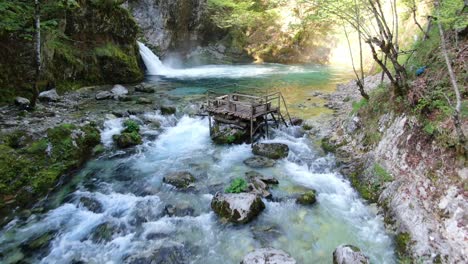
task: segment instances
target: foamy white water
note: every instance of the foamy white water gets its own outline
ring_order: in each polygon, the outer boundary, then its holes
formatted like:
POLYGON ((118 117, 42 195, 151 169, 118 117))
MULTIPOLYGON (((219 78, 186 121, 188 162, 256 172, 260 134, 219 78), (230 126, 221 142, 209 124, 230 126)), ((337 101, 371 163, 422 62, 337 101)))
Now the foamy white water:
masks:
POLYGON ((215 78, 230 78, 235 79, 239 78, 260 77, 270 76, 275 74, 294 73, 312 73, 317 71, 312 69, 308 69, 298 66, 286 66, 277 64, 261 65, 257 65, 253 64, 249 65, 207 65, 183 69, 172 68, 163 64, 157 55, 156 55, 147 47, 142 43, 138 42, 140 53, 147 69, 147 74, 152 75, 163 76, 168 78, 181 79, 192 79, 215 78))

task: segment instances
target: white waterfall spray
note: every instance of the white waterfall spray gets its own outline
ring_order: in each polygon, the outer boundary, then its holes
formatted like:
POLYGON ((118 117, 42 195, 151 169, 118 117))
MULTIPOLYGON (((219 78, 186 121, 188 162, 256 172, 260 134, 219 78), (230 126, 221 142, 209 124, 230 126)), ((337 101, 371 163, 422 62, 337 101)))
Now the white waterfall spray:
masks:
POLYGON ((147 47, 142 43, 141 42, 137 42, 139 46, 139 51, 145 65, 147 69, 147 73, 150 75, 165 75, 170 69, 164 65, 163 64, 157 56, 147 47))

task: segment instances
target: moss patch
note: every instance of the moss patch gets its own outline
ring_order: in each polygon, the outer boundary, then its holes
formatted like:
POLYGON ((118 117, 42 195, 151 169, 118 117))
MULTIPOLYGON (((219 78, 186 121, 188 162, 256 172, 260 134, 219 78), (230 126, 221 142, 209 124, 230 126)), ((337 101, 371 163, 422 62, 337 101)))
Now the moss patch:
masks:
POLYGON ((47 130, 47 136, 30 143, 26 146, 16 149, 6 144, 0 144, 0 169, 2 173, 0 180, 0 211, 6 210, 6 204, 15 205, 26 206, 32 203, 38 198, 46 193, 55 186, 60 176, 72 169, 79 167, 92 155, 92 150, 100 141, 100 131, 93 125, 86 125, 82 127, 78 127, 73 125, 65 124, 47 130))

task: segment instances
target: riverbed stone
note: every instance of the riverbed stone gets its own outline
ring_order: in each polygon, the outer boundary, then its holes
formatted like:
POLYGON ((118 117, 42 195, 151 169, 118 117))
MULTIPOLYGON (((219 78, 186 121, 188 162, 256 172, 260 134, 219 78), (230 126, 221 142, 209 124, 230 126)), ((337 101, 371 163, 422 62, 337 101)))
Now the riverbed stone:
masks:
POLYGON ((211 203, 211 207, 216 214, 223 219, 227 220, 233 223, 239 224, 243 224, 247 223, 251 221, 257 216, 265 209, 265 205, 259 196, 251 193, 230 193, 226 194, 218 192, 213 198, 211 203))
POLYGON ((259 241, 262 246, 267 246, 271 244, 271 243, 279 238, 283 235, 279 226, 275 225, 264 225, 260 226, 253 226, 251 227, 251 231, 255 240, 259 241))
POLYGON ((164 105, 160 107, 161 114, 164 115, 171 115, 176 113, 176 108, 173 106, 164 106, 164 105))
POLYGON ((180 244, 172 243, 168 243, 163 246, 159 248, 145 251, 132 255, 124 259, 124 264, 184 264, 189 263, 187 250, 185 249, 184 245, 180 244))
POLYGON ((286 144, 278 143, 258 143, 254 145, 253 144, 252 151, 255 155, 263 156, 272 159, 278 159, 285 158, 287 157, 289 152, 289 148, 286 144))
POLYGON ((117 146, 117 147, 122 148, 127 148, 138 145, 142 143, 142 139, 138 132, 133 132, 129 133, 125 132, 119 135, 113 135, 113 139, 117 146))
POLYGON ((135 91, 145 93, 154 93, 155 91, 155 89, 151 87, 144 86, 143 84, 138 84, 140 85, 135 86, 135 91))
POLYGON ((53 238, 54 238, 55 232, 53 231, 48 231, 48 232, 35 236, 25 242, 21 244, 21 247, 24 251, 29 252, 27 251, 32 251, 47 247, 50 243, 53 238))
POLYGON ((260 173, 256 171, 249 171, 245 173, 246 178, 248 179, 253 178, 257 178, 264 182, 264 183, 269 184, 278 184, 279 182, 277 179, 271 176, 267 176, 260 173))
POLYGON ((60 100, 60 97, 57 92, 56 89, 52 89, 50 90, 41 92, 38 96, 38 97, 40 101, 49 102, 56 102, 60 100))
POLYGON ((113 97, 113 94, 111 92, 107 91, 100 91, 102 92, 98 92, 95 96, 95 99, 98 100, 104 100, 109 99, 113 97))
POLYGON ((269 187, 266 183, 262 181, 259 177, 255 176, 251 173, 248 175, 251 177, 247 177, 247 173, 246 172, 246 177, 248 181, 248 188, 249 192, 260 196, 266 198, 271 198, 272 196, 270 192, 268 191, 269 187))
POLYGON ((170 217, 176 216, 175 217, 193 216, 195 211, 193 208, 186 204, 180 204, 174 205, 168 204, 170 205, 165 206, 164 210, 164 214, 170 217))
POLYGON ((95 199, 90 197, 85 197, 85 196, 80 198, 79 203, 83 205, 83 207, 84 207, 90 211, 96 213, 101 213, 103 212, 103 208, 101 203, 95 199))
POLYGON ((91 240, 96 243, 99 243, 104 241, 107 242, 111 240, 112 240, 113 235, 120 232, 122 230, 121 229, 118 225, 111 222, 106 222, 101 224, 100 224, 93 229, 91 236, 91 240))
POLYGON ((315 190, 311 190, 309 191, 308 191, 299 195, 296 200, 296 203, 304 205, 311 205, 315 203, 316 203, 316 192, 315 190))
POLYGON ((154 102, 150 99, 145 97, 139 97, 136 102, 138 104, 151 104, 154 102))
POLYGON ((296 262, 289 254, 281 250, 276 249, 272 248, 261 248, 253 251, 245 256, 241 263, 242 264, 295 264, 296 262))
POLYGON ((369 258, 365 255, 361 251, 358 247, 351 245, 339 245, 341 246, 337 247, 333 253, 333 264, 366 264, 370 263, 369 258))
POLYGON ((301 126, 303 124, 304 120, 299 118, 292 118, 291 120, 291 124, 294 126, 301 126))
POLYGON ((195 178, 190 172, 183 171, 181 172, 177 172, 166 175, 163 179, 163 182, 174 186, 177 188, 182 189, 186 189, 192 186, 196 179, 195 178))
POLYGON ((16 97, 14 101, 15 105, 16 105, 21 109, 28 109, 30 106, 30 100, 26 99, 28 98, 20 97, 16 97))
POLYGON ((244 162, 243 163, 248 166, 254 168, 264 168, 273 167, 276 163, 276 161, 275 160, 264 157, 259 156, 255 156, 244 160, 244 162))

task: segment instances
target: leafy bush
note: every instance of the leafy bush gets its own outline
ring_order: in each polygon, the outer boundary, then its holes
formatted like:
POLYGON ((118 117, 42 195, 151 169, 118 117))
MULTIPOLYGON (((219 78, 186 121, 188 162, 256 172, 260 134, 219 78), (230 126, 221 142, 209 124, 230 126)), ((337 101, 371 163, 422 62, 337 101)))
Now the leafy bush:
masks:
POLYGON ((361 100, 357 102, 353 102, 352 105, 352 109, 353 107, 351 114, 354 114, 358 112, 359 110, 360 109, 368 104, 368 101, 366 99, 362 98, 361 100))
POLYGON ((245 180, 245 179, 239 177, 239 178, 234 179, 231 183, 229 187, 225 189, 225 192, 228 193, 240 193, 246 190, 248 186, 246 181, 245 180))
POLYGON ((125 128, 124 133, 128 133, 139 132, 140 128, 139 124, 134 120, 130 119, 127 120, 123 122, 125 123, 123 124, 125 128))

